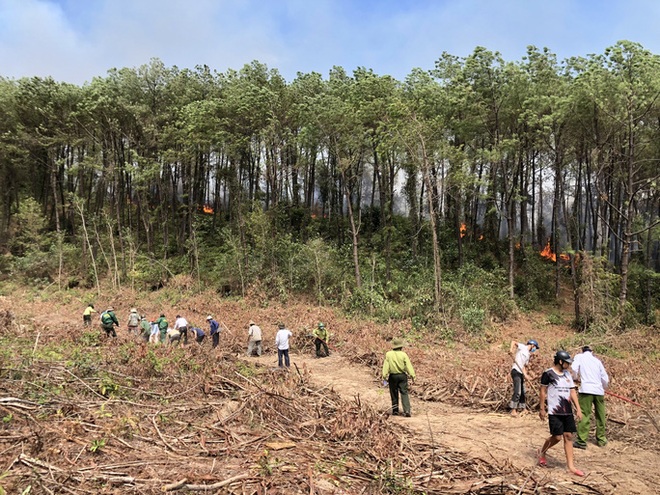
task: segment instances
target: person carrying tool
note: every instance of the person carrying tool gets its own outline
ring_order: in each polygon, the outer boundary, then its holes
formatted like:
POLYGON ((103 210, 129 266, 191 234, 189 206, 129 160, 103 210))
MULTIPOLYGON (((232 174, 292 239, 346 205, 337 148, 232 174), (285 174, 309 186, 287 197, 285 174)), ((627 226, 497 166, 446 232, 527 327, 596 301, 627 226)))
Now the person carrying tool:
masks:
POLYGON ((527 366, 531 358, 531 354, 535 352, 539 347, 537 340, 529 339, 525 345, 512 340, 510 347, 510 352, 514 357, 514 362, 512 366, 511 375, 513 382, 513 391, 512 398, 509 404, 511 411, 511 416, 516 417, 526 410, 525 379, 530 379, 527 370, 527 366))
POLYGON ((248 340, 247 355, 252 356, 256 347, 257 356, 262 356, 262 332, 260 327, 256 325, 255 321, 250 320, 248 326, 248 340))
POLYGON ((606 433, 606 415, 604 395, 609 383, 609 377, 601 361, 594 356, 591 346, 587 345, 582 348, 582 353, 575 356, 571 368, 573 377, 579 381, 578 396, 582 417, 577 426, 577 437, 573 445, 577 448, 586 449, 591 425, 590 416, 591 418, 592 403, 596 422, 596 435, 597 445, 602 447, 607 444, 606 433))
POLYGON ((219 323, 210 315, 206 317, 209 324, 210 331, 210 335, 212 339, 212 348, 216 348, 219 345, 220 329, 219 323))
POLYGON ((392 349, 386 353, 383 365, 382 374, 382 378, 389 386, 391 402, 391 415, 399 415, 399 393, 401 396, 401 401, 403 408, 402 416, 406 417, 411 417, 411 409, 408 391, 408 375, 414 382, 415 376, 415 371, 408 356, 402 349, 404 345, 404 341, 399 338, 394 338, 391 343, 392 349))
POLYGON ((114 312, 114 308, 111 306, 100 315, 101 327, 106 332, 106 336, 110 336, 115 337, 117 336, 114 326, 119 327, 119 323, 117 318, 114 312))
POLYGON ((582 415, 574 383, 569 370, 572 360, 568 352, 561 350, 556 353, 554 359, 554 365, 543 373, 541 379, 540 408, 539 415, 542 420, 548 419, 551 436, 546 439, 541 449, 537 452, 539 465, 543 467, 547 466, 547 461, 545 455, 547 451, 563 439, 568 471, 581 478, 586 473, 574 467, 573 434, 576 430, 572 404, 575 408, 578 421, 582 420, 582 415))
POLYGON ((316 358, 329 357, 328 343, 329 334, 323 322, 319 322, 316 329, 314 329, 313 334, 315 338, 316 358), (324 354, 321 353, 321 349, 323 346, 324 354))

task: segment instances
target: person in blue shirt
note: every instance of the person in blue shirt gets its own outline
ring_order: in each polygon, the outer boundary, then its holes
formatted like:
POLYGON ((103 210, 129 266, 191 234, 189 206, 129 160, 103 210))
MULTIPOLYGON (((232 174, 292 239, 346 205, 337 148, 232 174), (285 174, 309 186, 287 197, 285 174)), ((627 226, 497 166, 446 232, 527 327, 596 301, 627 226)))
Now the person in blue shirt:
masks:
POLYGON ((210 333, 212 340, 212 348, 216 348, 219 344, 220 330, 219 324, 211 315, 207 316, 207 320, 209 323, 210 329, 210 333))
POLYGON ((189 329, 194 336, 198 344, 202 344, 203 341, 205 337, 205 333, 203 329, 194 326, 189 329))

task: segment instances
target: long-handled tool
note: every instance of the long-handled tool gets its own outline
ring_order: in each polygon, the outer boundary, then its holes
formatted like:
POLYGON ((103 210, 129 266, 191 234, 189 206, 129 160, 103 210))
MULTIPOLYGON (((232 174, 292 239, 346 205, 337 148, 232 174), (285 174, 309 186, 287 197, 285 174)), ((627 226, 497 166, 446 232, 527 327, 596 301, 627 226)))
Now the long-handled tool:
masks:
POLYGON ((643 405, 628 398, 615 393, 609 391, 605 391, 605 394, 622 400, 626 402, 630 403, 639 407, 644 407, 643 405))

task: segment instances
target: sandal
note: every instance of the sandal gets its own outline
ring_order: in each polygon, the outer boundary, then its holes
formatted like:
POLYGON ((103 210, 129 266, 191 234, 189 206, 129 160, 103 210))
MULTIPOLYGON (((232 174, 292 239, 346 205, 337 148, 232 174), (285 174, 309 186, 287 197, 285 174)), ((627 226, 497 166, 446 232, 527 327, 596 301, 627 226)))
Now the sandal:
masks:
POLYGON ((544 454, 543 455, 540 449, 537 452, 538 465, 542 467, 547 467, 547 461, 544 454))
POLYGON ((584 477, 585 475, 586 474, 582 471, 578 469, 571 473, 579 477, 584 477))

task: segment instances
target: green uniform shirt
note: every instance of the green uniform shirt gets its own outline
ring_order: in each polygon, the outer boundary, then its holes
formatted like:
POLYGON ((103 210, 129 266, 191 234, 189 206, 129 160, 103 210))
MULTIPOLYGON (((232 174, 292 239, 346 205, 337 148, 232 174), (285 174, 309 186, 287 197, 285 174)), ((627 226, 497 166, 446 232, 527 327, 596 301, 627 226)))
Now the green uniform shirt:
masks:
POLYGON ((313 330, 313 335, 318 338, 322 340, 327 342, 329 335, 329 334, 326 328, 317 328, 313 330))
POLYGON ((387 380, 390 374, 406 373, 413 379, 415 379, 415 373, 413 367, 407 354, 401 350, 391 350, 386 353, 382 373, 383 380, 387 380))
POLYGON ((140 323, 140 326, 142 330, 142 334, 145 336, 149 336, 151 332, 150 324, 149 323, 146 319, 142 319, 140 323))

